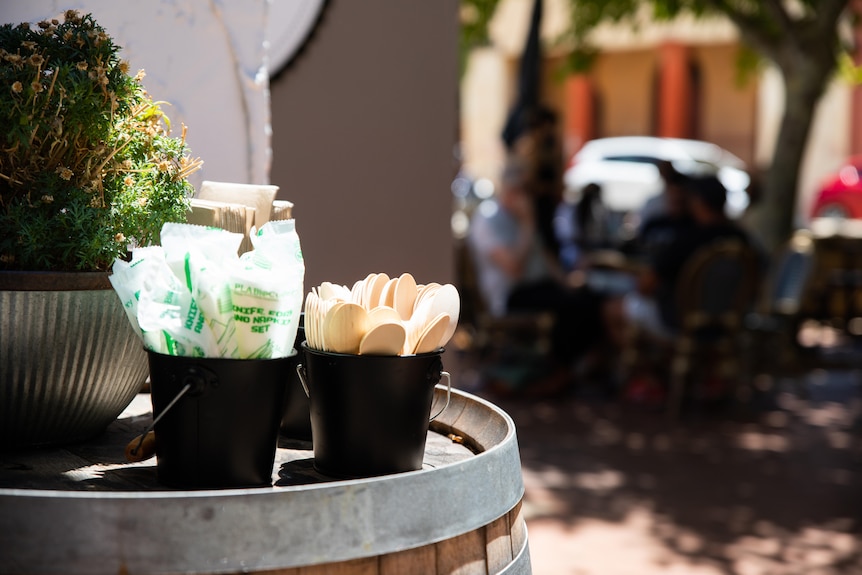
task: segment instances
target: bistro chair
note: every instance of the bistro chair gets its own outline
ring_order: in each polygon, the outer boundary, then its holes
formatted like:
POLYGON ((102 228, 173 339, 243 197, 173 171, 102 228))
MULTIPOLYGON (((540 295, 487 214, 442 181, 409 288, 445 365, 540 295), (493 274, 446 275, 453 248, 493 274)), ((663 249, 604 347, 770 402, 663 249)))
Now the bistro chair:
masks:
POLYGON ((700 384, 715 376, 733 384, 734 392, 738 391, 741 364, 739 342, 746 314, 751 311, 758 290, 761 273, 759 256, 753 248, 739 241, 731 240, 716 242, 699 250, 685 265, 677 282, 676 291, 680 326, 672 345, 670 384, 668 400, 668 413, 671 418, 678 418, 688 383, 698 374, 700 384))
POLYGON ((809 295, 804 302, 803 313, 808 317, 813 318, 835 328, 850 338, 858 339, 862 332, 857 326, 862 320, 862 222, 855 220, 819 219, 812 222, 811 230, 816 258, 809 289, 809 295))
POLYGON ((525 312, 509 313, 503 316, 496 316, 490 313, 479 288, 472 252, 465 241, 456 245, 456 266, 458 281, 462 302, 461 318, 463 324, 471 329, 470 347, 482 364, 494 367, 506 364, 515 367, 514 371, 523 372, 528 375, 536 369, 540 369, 547 357, 551 346, 551 334, 554 322, 553 315, 547 312, 525 312))
POLYGON ((775 259, 775 263, 769 274, 757 309, 745 316, 745 331, 747 338, 747 351, 745 358, 749 365, 748 370, 751 376, 762 374, 797 376, 809 366, 810 350, 802 347, 798 339, 799 330, 807 314, 805 310, 809 305, 816 261, 812 234, 807 230, 798 230, 791 238, 775 259))

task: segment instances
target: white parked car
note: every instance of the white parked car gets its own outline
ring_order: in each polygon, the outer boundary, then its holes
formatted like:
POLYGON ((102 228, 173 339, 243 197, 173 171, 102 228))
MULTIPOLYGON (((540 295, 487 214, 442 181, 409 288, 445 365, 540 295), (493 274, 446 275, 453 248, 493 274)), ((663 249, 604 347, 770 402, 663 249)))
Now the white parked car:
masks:
POLYGON ((744 161, 713 143, 693 140, 637 136, 601 138, 589 141, 574 156, 564 176, 567 201, 576 202, 584 186, 593 182, 601 186, 603 203, 611 211, 623 214, 635 214, 642 208, 647 200, 661 192, 663 185, 657 166, 660 161, 671 161, 677 170, 687 174, 714 173, 728 190, 726 211, 730 217, 735 218, 742 214, 749 204, 748 188, 750 181, 744 161))

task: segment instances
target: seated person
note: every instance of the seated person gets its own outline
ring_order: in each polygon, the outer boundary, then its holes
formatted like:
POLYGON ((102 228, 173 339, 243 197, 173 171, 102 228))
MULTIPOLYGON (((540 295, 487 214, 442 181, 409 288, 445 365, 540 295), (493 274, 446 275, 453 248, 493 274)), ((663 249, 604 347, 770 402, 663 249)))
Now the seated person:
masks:
POLYGON ((584 186, 580 200, 576 203, 561 202, 557 208, 554 220, 554 229, 560 248, 559 258, 565 272, 571 272, 582 267, 585 254, 593 250, 609 247, 610 241, 607 226, 607 214, 602 199, 601 187, 595 183, 584 186))
POLYGON ((680 273, 689 260, 699 249, 719 240, 735 238, 751 246, 752 242, 747 233, 725 215, 726 190, 716 176, 689 177, 685 185, 688 209, 694 224, 681 229, 673 239, 650 256, 646 268, 639 279, 637 292, 627 294, 623 301, 624 313, 627 319, 652 334, 661 337, 670 337, 678 327, 675 296, 676 284, 680 273))
POLYGON ((505 168, 496 200, 484 203, 475 212, 470 230, 469 243, 477 267, 478 285, 491 314, 498 316, 517 311, 551 311, 554 317, 551 356, 554 366, 552 377, 561 388, 567 386, 573 363, 603 338, 601 297, 586 288, 572 289, 564 283, 562 273, 544 251, 536 227, 530 199, 523 187, 525 172, 523 165, 512 159, 505 168))
POLYGON ((641 222, 631 250, 637 255, 648 259, 674 241, 677 236, 686 232, 694 223, 688 208, 688 202, 686 196, 686 186, 689 178, 675 169, 670 162, 664 162, 658 166, 665 185, 662 193, 648 201, 641 214, 641 222))

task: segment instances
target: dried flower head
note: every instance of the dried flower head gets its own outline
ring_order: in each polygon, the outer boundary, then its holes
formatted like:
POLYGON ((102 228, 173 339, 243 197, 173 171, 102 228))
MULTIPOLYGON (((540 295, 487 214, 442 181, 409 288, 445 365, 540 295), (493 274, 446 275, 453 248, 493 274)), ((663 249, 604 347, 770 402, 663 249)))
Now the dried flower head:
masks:
POLYGON ((129 76, 129 62, 119 59, 119 49, 91 16, 68 10, 62 22, 45 20, 37 26, 0 24, 0 73, 9 89, 0 91, 0 185, 0 269, 105 270, 132 245, 146 245, 155 241, 164 221, 185 221, 192 189, 186 178, 201 166, 201 160, 188 156, 185 138, 171 138, 165 114, 143 87, 144 71, 129 76))

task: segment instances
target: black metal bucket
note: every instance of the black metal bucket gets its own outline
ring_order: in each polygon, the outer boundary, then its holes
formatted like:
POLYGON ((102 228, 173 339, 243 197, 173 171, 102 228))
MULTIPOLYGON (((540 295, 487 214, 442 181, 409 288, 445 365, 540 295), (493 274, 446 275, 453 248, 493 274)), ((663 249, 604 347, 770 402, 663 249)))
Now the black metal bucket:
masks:
POLYGON ((287 358, 246 360, 222 358, 194 358, 165 355, 148 351, 154 417, 158 418, 155 425, 158 480, 168 486, 184 488, 222 488, 268 486, 272 484, 272 475, 288 371, 295 365, 296 354, 287 358))
POLYGON ((321 473, 332 477, 351 478, 375 476, 421 469, 429 423, 438 413, 429 418, 435 386, 444 375, 451 388, 449 374, 443 371, 442 348, 432 353, 404 356, 350 355, 313 350, 303 343, 303 362, 297 368, 310 399, 314 458, 314 467, 321 473))

